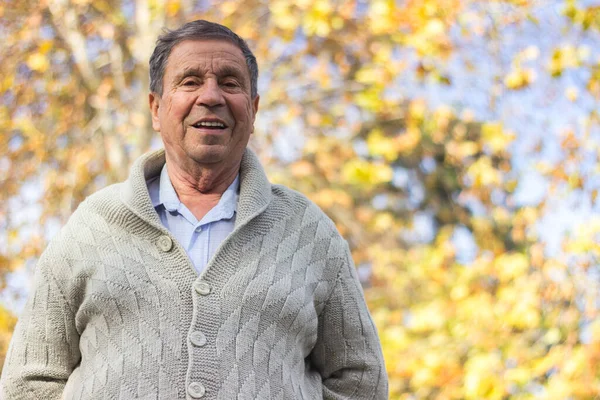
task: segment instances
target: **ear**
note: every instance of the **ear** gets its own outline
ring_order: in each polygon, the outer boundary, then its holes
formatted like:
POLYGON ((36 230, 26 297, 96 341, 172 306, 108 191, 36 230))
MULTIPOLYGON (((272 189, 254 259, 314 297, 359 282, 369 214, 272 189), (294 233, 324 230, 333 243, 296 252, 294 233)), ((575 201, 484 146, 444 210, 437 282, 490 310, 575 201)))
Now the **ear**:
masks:
POLYGON ((258 112, 260 96, 259 95, 255 95, 257 96, 252 100, 253 106, 254 116, 256 116, 257 110, 258 112))
POLYGON ((253 113, 252 122, 252 128, 251 133, 255 132, 254 131, 254 124, 257 112, 259 107, 259 103, 260 97, 259 95, 255 95, 257 96, 253 99, 252 100, 253 113))
POLYGON ((159 113, 160 101, 160 97, 157 93, 149 93, 149 104, 152 120, 152 126, 155 131, 160 132, 161 128, 160 123, 159 113))
POLYGON ((253 99, 252 98, 253 116, 252 122, 254 123, 259 107, 260 96, 259 95, 255 95, 257 96, 253 99))

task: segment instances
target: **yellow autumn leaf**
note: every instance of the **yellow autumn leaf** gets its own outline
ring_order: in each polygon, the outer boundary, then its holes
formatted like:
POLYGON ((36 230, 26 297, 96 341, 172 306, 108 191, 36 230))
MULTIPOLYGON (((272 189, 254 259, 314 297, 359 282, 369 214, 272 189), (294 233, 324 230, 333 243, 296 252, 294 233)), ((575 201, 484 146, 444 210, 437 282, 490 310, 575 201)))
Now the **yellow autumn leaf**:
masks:
POLYGON ((345 181, 351 184, 370 186, 390 182, 393 176, 393 171, 389 165, 381 163, 376 164, 358 159, 354 159, 345 164, 342 170, 342 175, 345 181))
POLYGON ((311 9, 308 10, 303 19, 303 24, 304 32, 308 35, 314 35, 323 37, 327 37, 331 31, 331 20, 332 22, 331 14, 333 10, 331 4, 326 0, 317 0, 312 5, 311 9))
POLYGON ((178 13, 181 8, 181 4, 180 1, 176 0, 171 0, 167 2, 165 9, 166 14, 170 16, 174 16, 178 13))
POLYGON ((535 81, 536 77, 535 73, 532 69, 528 68, 523 68, 519 67, 513 69, 505 76, 504 83, 507 88, 513 90, 517 90, 525 88, 535 81))
POLYGON ((381 99, 381 95, 382 89, 372 86, 366 90, 362 90, 355 94, 354 98, 357 105, 367 110, 375 112, 381 107, 382 103, 381 99))
POLYGON ((53 41, 49 40, 45 40, 41 42, 38 48, 40 53, 45 54, 46 54, 52 49, 54 45, 53 41))
POLYGON ((475 355, 468 359, 465 365, 464 394, 466 399, 501 399, 504 394, 504 389, 502 381, 498 375, 499 372, 502 368, 502 361, 499 355, 495 352, 475 355))
POLYGON ((369 65, 362 68, 357 72, 355 78, 357 82, 370 85, 379 82, 381 82, 382 78, 382 71, 375 67, 369 65))
POLYGON ((491 160, 487 157, 481 157, 468 168, 467 171, 468 175, 473 179, 473 183, 474 187, 488 186, 493 185, 497 185, 501 183, 501 175, 499 171, 492 166, 491 160))
POLYGON ((298 26, 300 21, 299 15, 295 15, 292 11, 292 6, 289 2, 285 1, 275 1, 270 3, 269 7, 270 11, 273 15, 273 23, 278 27, 287 31, 291 31, 295 30, 298 26))
POLYGON ((374 221, 373 222, 375 231, 384 232, 389 231, 393 228, 394 224, 394 218, 392 214, 388 213, 378 213, 374 221))
POLYGON ((447 151, 448 155, 452 156, 459 162, 463 162, 465 158, 470 157, 478 153, 480 149, 478 143, 471 141, 457 141, 451 140, 446 146, 447 151))
POLYGON ((398 28, 394 23, 392 11, 395 7, 395 2, 391 0, 374 0, 369 2, 368 16, 371 22, 369 27, 374 35, 388 33, 398 28))
POLYGON ((547 398, 550 400, 558 400, 571 398, 572 392, 572 383, 560 375, 555 375, 550 377, 547 387, 548 394, 547 398))
POLYGON ((531 380, 532 376, 532 372, 529 368, 525 367, 518 367, 512 368, 507 370, 504 375, 504 379, 509 383, 514 383, 518 385, 525 385, 531 380))
MULTIPOLYGON (((6 73, 3 78, 0 78, 0 92, 3 92, 11 88, 14 83, 14 75, 9 73, 6 73)), ((0 118, 1 121, 4 118, 0 118)))
POLYGON ((397 142, 393 139, 385 136, 380 129, 375 129, 370 132, 367 138, 367 144, 370 154, 374 156, 383 156, 386 161, 390 162, 395 160, 398 156, 398 150, 396 144, 397 142))
POLYGON ((546 332, 546 333, 543 338, 543 341, 548 345, 554 345, 560 342, 562 338, 560 331, 560 330, 555 327, 550 329, 546 332))
POLYGON ((565 375, 572 378, 576 379, 580 377, 588 367, 588 365, 586 353, 586 349, 582 348, 578 348, 571 353, 568 359, 565 360, 562 369, 565 375))
POLYGON ((494 265, 499 277, 502 281, 508 281, 524 275, 527 271, 529 267, 529 260, 524 254, 518 253, 506 253, 499 256, 495 261, 494 265))
POLYGON ((421 132, 418 128, 409 127, 404 133, 400 135, 395 138, 395 146, 400 154, 408 154, 412 152, 420 143, 422 138, 421 132))
POLYGON ((435 18, 428 21, 423 30, 426 35, 431 37, 432 36, 436 36, 445 34, 445 26, 443 22, 439 19, 435 18))
POLYGON ((502 151, 506 151, 509 145, 514 141, 516 137, 514 133, 505 130, 502 123, 498 122, 487 122, 481 125, 481 134, 484 145, 488 147, 494 154, 502 151))
POLYGON ((339 30, 343 28, 344 24, 344 20, 342 17, 338 16, 334 16, 331 20, 330 22, 331 26, 334 30, 339 30))
POLYGON ((5 331, 10 328, 14 327, 16 320, 15 316, 2 306, 0 306, 0 331, 5 331))
POLYGON ((539 325, 541 319, 539 305, 539 295, 532 291, 528 291, 515 287, 503 287, 498 293, 499 302, 497 306, 497 312, 502 315, 503 321, 510 326, 520 330, 529 329, 533 329, 539 325))
POLYGON ((49 63, 47 58, 42 52, 39 52, 32 54, 28 57, 26 62, 29 68, 35 71, 42 72, 46 71, 49 67, 49 63))

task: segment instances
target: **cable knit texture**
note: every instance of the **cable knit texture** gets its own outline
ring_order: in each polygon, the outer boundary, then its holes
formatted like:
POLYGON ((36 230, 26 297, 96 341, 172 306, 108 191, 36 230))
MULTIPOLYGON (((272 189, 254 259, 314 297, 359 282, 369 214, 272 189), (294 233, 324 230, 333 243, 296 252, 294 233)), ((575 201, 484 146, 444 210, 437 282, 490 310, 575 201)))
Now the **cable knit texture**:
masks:
POLYGON ((222 244, 199 277, 184 250, 161 224, 147 192, 146 180, 158 174, 165 161, 163 150, 145 155, 135 162, 128 181, 105 188, 83 202, 41 257, 35 271, 34 287, 14 334, 0 380, 2 399, 224 399, 387 399, 387 379, 376 330, 368 312, 347 245, 322 211, 298 192, 269 183, 255 155, 248 149, 242 159, 240 195, 235 229, 222 244))

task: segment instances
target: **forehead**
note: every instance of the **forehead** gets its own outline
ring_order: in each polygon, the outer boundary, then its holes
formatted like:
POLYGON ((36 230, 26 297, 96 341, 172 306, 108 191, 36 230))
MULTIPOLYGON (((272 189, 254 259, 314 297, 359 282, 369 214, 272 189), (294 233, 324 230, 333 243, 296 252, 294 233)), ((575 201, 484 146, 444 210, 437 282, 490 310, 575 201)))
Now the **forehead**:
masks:
POLYGON ((176 74, 184 70, 192 68, 199 68, 208 72, 217 72, 213 69, 227 67, 234 67, 248 74, 244 55, 238 47, 229 41, 216 39, 202 40, 186 40, 179 43, 173 48, 168 58, 165 75, 176 74))

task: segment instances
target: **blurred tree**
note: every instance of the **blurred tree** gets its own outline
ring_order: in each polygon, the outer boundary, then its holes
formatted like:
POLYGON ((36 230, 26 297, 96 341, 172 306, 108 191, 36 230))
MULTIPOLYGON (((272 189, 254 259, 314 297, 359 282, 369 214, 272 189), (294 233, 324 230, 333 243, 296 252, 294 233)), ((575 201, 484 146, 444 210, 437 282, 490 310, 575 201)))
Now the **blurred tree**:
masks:
MULTIPOLYGON (((51 0, 39 2, 5 2, 0 5, 0 57, 4 65, 0 86, 0 197, 0 243, 0 277, 34 262, 56 225, 63 223, 80 201, 100 187, 124 178, 131 161, 154 145, 147 109, 148 58, 162 26, 174 27, 189 19, 202 18, 222 22, 250 41, 261 66, 261 109, 253 144, 268 165, 271 177, 305 193, 327 212, 350 243, 381 336, 391 381, 391 398, 415 399, 592 398, 600 395, 600 322, 597 311, 597 285, 588 282, 598 275, 600 224, 592 224, 568 238, 562 251, 550 252, 540 239, 538 227, 548 212, 548 200, 525 204, 514 199, 522 182, 518 147, 521 132, 511 131, 509 117, 494 112, 478 116, 467 108, 449 104, 434 107, 406 88, 403 78, 423 87, 458 87, 458 79, 483 80, 489 75, 488 108, 495 111, 502 96, 523 93, 543 81, 542 75, 557 80, 570 70, 585 70, 586 84, 568 88, 564 95, 573 103, 585 93, 599 98, 600 66, 583 46, 551 43, 547 50, 531 45, 505 50, 506 32, 528 25, 539 26, 536 1, 385 0, 245 1, 124 1, 51 0), (482 41, 497 62, 485 76, 465 43, 482 41), (466 254, 460 240, 473 243, 472 255, 466 254)), ((539 158, 538 170, 552 198, 574 193, 595 203, 594 170, 584 166, 597 164, 598 113, 583 114, 586 129, 564 133, 559 161, 539 158)), ((563 12, 568 29, 596 34, 600 28, 597 9, 568 0, 551 2, 563 12)), ((0 348, 3 354, 15 320, 9 313, 0 308, 0 348)), ((543 156, 543 143, 532 150, 543 156)))

